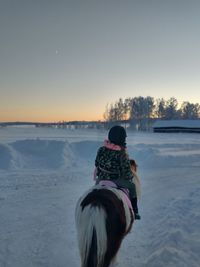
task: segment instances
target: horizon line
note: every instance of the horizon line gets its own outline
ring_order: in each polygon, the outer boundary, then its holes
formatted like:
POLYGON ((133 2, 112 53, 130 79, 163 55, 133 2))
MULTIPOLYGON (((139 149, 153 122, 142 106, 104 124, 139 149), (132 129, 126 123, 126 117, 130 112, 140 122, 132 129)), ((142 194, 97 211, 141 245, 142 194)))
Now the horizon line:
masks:
POLYGON ((49 121, 49 122, 33 121, 0 121, 0 124, 53 124, 66 123, 81 122, 87 123, 88 122, 105 122, 105 120, 71 120, 67 121, 64 120, 55 122, 49 121))

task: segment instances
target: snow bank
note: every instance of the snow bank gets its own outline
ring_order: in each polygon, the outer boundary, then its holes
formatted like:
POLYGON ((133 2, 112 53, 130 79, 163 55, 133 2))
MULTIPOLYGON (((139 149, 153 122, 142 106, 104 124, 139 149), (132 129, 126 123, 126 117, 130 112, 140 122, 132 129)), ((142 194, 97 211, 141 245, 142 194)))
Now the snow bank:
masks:
POLYGON ((72 148, 74 153, 75 153, 77 157, 89 160, 94 162, 98 148, 102 145, 102 142, 94 141, 79 141, 81 142, 71 143, 71 148, 72 148))
POLYGON ((11 165, 12 155, 12 153, 9 146, 4 144, 0 144, 0 169, 9 169, 11 165))
POLYGON ((18 141, 8 144, 0 144, 0 159, 1 157, 0 165, 0 169, 9 169, 13 170, 18 169, 57 169, 63 167, 69 167, 73 165, 74 158, 74 154, 68 142, 49 140, 41 140, 22 140, 18 141))
POLYGON ((200 166, 199 158, 200 156, 200 145, 188 144, 169 144, 155 145, 138 144, 130 147, 129 151, 129 155, 134 158, 135 158, 142 168, 154 167, 158 167, 162 168, 167 167, 173 168, 171 167, 192 166, 200 166))
MULTIPOLYGON (((80 162, 84 164, 86 162, 93 165, 98 148, 102 145, 102 142, 96 141, 81 141, 69 143, 68 141, 31 139, 20 140, 7 144, 0 144, 0 169, 43 169, 51 169, 68 168, 74 166, 78 166, 80 162)), ((145 168, 158 166, 161 168, 165 166, 173 167, 189 166, 193 165, 194 167, 200 166, 199 158, 200 154, 200 145, 192 144, 155 144, 151 145, 143 144, 138 144, 128 146, 129 156, 135 158, 141 168, 145 168)))
POLYGON ((86 141, 74 142, 70 143, 67 141, 47 140, 35 139, 26 139, 24 140, 20 140, 7 144, 0 144, 0 169, 4 170, 31 169, 55 169, 76 167, 80 167, 80 163, 90 162, 94 165, 94 161, 98 147, 101 145, 101 142, 95 141, 86 141))

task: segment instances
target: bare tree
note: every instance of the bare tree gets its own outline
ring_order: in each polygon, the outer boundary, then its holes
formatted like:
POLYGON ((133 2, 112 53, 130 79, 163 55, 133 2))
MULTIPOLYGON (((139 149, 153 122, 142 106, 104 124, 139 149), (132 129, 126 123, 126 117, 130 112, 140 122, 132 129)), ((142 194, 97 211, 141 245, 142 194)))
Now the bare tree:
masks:
POLYGON ((172 97, 168 100, 167 100, 166 104, 165 113, 165 119, 176 119, 177 117, 177 112, 178 102, 176 98, 172 97))
POLYGON ((181 106, 181 114, 183 119, 195 119, 199 118, 200 110, 200 105, 198 103, 194 104, 189 102, 183 102, 181 106))
POLYGON ((165 115, 166 101, 162 98, 158 98, 160 99, 156 99, 155 111, 154 114, 155 112, 155 117, 159 118, 161 119, 165 117, 165 115))
POLYGON ((196 119, 200 117, 200 106, 198 103, 194 104, 187 102, 183 102, 182 106, 178 110, 178 102, 176 98, 172 97, 167 100, 160 98, 155 100, 154 98, 149 96, 145 97, 139 96, 140 97, 128 98, 124 100, 121 98, 113 104, 107 105, 104 115, 104 119, 111 125, 117 121, 123 121, 128 119, 131 123, 131 127, 134 129, 146 130, 150 128, 151 124, 155 118, 166 119, 196 119))

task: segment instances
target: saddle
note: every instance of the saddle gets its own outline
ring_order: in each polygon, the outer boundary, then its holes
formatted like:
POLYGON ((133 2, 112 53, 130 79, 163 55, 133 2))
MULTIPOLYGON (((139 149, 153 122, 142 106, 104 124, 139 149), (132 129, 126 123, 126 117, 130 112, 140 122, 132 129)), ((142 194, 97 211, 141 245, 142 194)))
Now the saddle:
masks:
POLYGON ((123 199, 127 204, 129 208, 133 211, 133 209, 130 199, 129 194, 129 190, 127 188, 119 187, 114 181, 106 180, 100 180, 98 184, 103 187, 104 186, 118 189, 122 191, 123 195, 123 199))

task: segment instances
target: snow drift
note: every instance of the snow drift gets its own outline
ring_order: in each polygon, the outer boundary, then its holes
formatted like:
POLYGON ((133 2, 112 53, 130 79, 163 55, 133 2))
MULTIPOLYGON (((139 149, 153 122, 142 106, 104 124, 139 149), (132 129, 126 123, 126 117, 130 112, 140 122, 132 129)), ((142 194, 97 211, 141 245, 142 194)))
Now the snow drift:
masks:
MULTIPOLYGON (((102 144, 102 142, 96 141, 82 141, 69 143, 68 141, 47 140, 33 139, 20 140, 7 144, 0 144, 0 169, 41 169, 51 169, 68 168, 72 166, 76 166, 78 162, 86 162, 92 165, 94 161, 98 149, 102 144)), ((135 146, 131 145, 128 148, 130 157, 134 157, 139 163, 141 168, 145 168, 158 166, 162 168, 164 166, 174 167, 187 165, 200 166, 199 158, 200 154, 200 145, 190 144, 180 145, 170 144, 156 145, 136 144, 135 146)))

